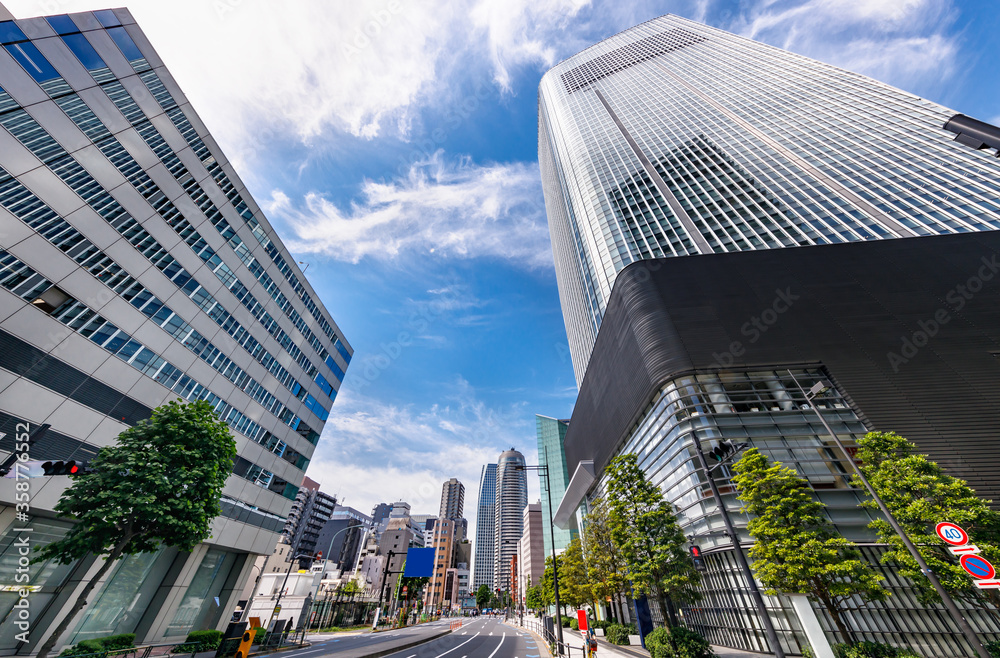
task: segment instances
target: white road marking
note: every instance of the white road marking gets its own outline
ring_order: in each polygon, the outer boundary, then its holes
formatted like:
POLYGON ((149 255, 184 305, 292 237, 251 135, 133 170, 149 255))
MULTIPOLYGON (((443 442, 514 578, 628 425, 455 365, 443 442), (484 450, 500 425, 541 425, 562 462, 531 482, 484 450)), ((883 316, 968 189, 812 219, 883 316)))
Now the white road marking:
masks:
POLYGON ((413 654, 413 655, 406 657, 409 658, 415 658, 417 654, 413 654))
POLYGON ((477 633, 464 642, 449 650, 442 653, 434 658, 440 658, 445 655, 463 646, 480 634, 477 633))
POLYGON ((504 633, 496 649, 490 655, 488 658, 493 658, 494 656, 499 650, 503 643, 505 639, 506 634, 504 633))

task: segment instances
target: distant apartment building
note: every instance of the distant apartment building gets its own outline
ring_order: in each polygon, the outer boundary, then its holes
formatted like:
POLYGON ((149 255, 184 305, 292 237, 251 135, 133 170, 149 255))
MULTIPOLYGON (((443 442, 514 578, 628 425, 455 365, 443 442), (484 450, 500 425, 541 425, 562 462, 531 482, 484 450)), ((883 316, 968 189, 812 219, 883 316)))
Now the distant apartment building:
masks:
POLYGON ((301 569, 310 569, 314 555, 320 550, 318 541, 323 528, 333 515, 337 499, 317 489, 309 489, 301 488, 298 493, 290 511, 283 535, 284 541, 293 547, 294 553, 303 557, 297 558, 301 569))
POLYGON ((523 532, 518 544, 517 562, 518 566, 518 581, 520 586, 517 594, 523 604, 528 588, 539 583, 544 573, 546 556, 551 554, 544 549, 543 528, 543 506, 539 501, 526 506, 523 513, 523 532))

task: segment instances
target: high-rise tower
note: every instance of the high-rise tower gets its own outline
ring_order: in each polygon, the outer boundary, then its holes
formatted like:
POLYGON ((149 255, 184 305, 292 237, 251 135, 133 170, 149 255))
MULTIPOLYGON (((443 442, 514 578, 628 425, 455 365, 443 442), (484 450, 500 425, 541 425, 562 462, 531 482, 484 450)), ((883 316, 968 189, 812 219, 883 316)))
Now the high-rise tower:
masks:
MULTIPOLYGON (((714 642, 767 653, 773 647, 763 620, 771 619, 786 653, 798 653, 806 639, 779 620, 794 613, 780 597, 767 600, 768 611, 750 602, 751 574, 736 566, 735 547, 723 528, 722 509, 738 509, 727 466, 708 471, 700 457, 724 439, 747 443, 798 471, 830 510, 839 534, 859 542, 868 561, 895 583, 900 575, 879 562, 886 548, 871 545, 870 518, 848 476, 851 455, 836 450, 819 414, 848 446, 870 430, 897 431, 987 499, 998 500, 1000 410, 980 400, 1000 394, 994 356, 1000 335, 994 313, 1000 301, 1000 161, 975 138, 958 141, 944 127, 954 111, 871 79, 678 17, 664 16, 625 31, 559 63, 543 77, 539 90, 539 158, 562 307, 580 394, 563 441, 570 479, 553 521, 567 530, 607 488, 606 467, 616 456, 629 453, 674 507, 683 530, 702 550, 707 571, 701 604, 685 610, 685 623, 714 642), (977 454, 976 462, 955 456, 977 454)), ((935 611, 917 609, 895 596, 878 608, 851 605, 852 632, 868 639, 907 644, 923 655, 964 656, 974 653, 935 611), (883 628, 912 629, 934 619, 927 632, 884 633, 883 628)), ((969 606, 962 613, 979 632, 996 633, 996 623, 969 606)), ((738 535, 747 541, 746 517, 736 516, 738 535)))
POLYGON ((473 585, 473 594, 484 584, 492 591, 494 587, 495 508, 496 499, 497 469, 497 464, 487 464, 482 467, 477 504, 476 531, 474 554, 473 585))
MULTIPOLYGON (((30 446, 31 460, 88 460, 126 428, 150 416, 152 409, 172 399, 207 400, 230 426, 239 450, 208 540, 185 553, 171 548, 120 559, 56 646, 113 633, 136 633, 139 644, 183 640, 191 630, 225 626, 257 556, 273 552, 352 355, 349 344, 127 9, 116 9, 16 20, 0 8, 0 452, 13 452, 17 435, 48 425, 30 446)), ((0 653, 33 653, 72 606, 95 560, 92 556, 72 564, 39 563, 32 568, 32 626, 28 644, 17 642, 11 623, 0 632, 0 653)), ((32 486, 32 542, 50 542, 65 536, 72 523, 52 510, 68 479, 39 478, 32 486)), ((0 517, 0 563, 16 563, 16 526, 12 507, 0 517)), ((12 573, 0 576, 0 616, 8 615, 18 587, 12 573)), ((0 485, 0 502, 13 505, 13 480, 0 485)))
POLYGON ((494 542, 494 571, 493 582, 495 588, 506 589, 510 581, 511 557, 516 555, 518 546, 523 530, 523 512, 527 502, 527 479, 523 454, 513 448, 502 453, 497 461, 496 482, 494 542))
POLYGON ((451 478, 442 485, 442 494, 439 512, 439 518, 456 520, 463 518, 464 508, 464 498, 465 488, 463 484, 455 478, 451 478))
POLYGON ((545 555, 551 555, 554 543, 556 551, 561 552, 577 533, 575 518, 570 521, 571 527, 567 529, 555 527, 551 533, 548 501, 550 496, 554 510, 562 499, 572 475, 568 469, 563 441, 570 422, 536 414, 536 436, 540 464, 547 467, 548 477, 540 477, 542 502, 541 511, 542 517, 541 528, 544 538, 545 555))
POLYGON ((644 259, 1000 229, 996 168, 984 154, 951 142, 954 136, 940 128, 954 111, 869 78, 675 16, 665 16, 624 31, 559 63, 543 77, 539 89, 539 157, 562 307, 578 384, 582 381, 616 276, 627 264, 644 259))

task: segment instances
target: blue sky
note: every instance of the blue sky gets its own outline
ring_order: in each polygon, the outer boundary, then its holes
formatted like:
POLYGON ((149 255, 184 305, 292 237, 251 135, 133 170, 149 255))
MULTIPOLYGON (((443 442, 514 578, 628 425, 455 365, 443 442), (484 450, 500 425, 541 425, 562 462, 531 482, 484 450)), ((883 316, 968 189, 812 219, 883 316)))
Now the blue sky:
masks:
MULTIPOLYGON (((871 76, 983 120, 1000 123, 1000 21, 995 0, 672 0, 633 2, 570 0, 470 0, 466 2, 383 0, 266 2, 262 0, 135 0, 130 9, 286 244, 308 266, 307 275, 356 352, 308 474, 350 505, 367 512, 376 501, 408 500, 416 513, 436 513, 442 481, 456 476, 466 484, 466 513, 472 522, 480 466, 513 445, 536 461, 534 413, 569 418, 576 393, 555 282, 537 166, 536 90, 540 77, 552 64, 611 34, 667 12, 688 17, 871 76)), ((91 0, 5 0, 17 17, 106 7, 91 0)), ((539 489, 532 477, 532 500, 539 489)))

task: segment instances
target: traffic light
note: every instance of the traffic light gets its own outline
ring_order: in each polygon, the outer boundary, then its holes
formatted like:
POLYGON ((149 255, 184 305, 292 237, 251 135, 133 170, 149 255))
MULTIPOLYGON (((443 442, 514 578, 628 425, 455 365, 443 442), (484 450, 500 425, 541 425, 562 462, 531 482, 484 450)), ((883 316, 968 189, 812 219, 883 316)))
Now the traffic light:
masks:
POLYGON ((714 459, 719 462, 723 461, 735 452, 736 448, 732 442, 728 440, 724 440, 719 442, 713 450, 708 454, 714 459))
POLYGON ((692 558, 693 564, 698 571, 705 571, 706 567, 703 560, 701 550, 699 546, 694 546, 694 545, 690 547, 690 551, 692 558))
POLYGON ((42 464, 43 471, 44 476, 71 475, 77 475, 91 471, 86 464, 77 462, 73 460, 65 461, 47 461, 42 464))

